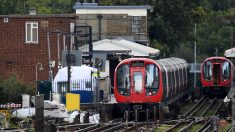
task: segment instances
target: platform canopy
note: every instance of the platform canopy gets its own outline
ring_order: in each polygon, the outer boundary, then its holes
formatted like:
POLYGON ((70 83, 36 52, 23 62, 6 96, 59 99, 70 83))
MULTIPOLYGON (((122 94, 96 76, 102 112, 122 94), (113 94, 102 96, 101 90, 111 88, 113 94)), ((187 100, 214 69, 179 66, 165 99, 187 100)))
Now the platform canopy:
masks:
POLYGON ((226 56, 224 57, 235 57, 235 47, 230 49, 229 49, 225 51, 224 55, 226 56))
MULTIPOLYGON (((160 54, 160 50, 146 46, 130 41, 122 39, 103 39, 105 40, 96 41, 98 42, 93 42, 93 50, 96 51, 130 51, 130 53, 128 54, 135 56, 146 57, 150 55, 151 54, 159 55, 160 54)), ((88 48, 88 46, 85 47, 88 48)), ((84 46, 83 48, 85 48, 84 46)))

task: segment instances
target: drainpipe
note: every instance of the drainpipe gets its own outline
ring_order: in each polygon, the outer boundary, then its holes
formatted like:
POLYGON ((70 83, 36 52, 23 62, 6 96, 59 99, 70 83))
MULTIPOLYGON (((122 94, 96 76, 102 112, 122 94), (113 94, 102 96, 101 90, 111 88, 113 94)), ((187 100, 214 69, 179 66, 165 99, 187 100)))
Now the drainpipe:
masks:
POLYGON ((103 17, 103 16, 99 14, 98 16, 97 14, 98 22, 98 39, 101 40, 101 20, 103 17))

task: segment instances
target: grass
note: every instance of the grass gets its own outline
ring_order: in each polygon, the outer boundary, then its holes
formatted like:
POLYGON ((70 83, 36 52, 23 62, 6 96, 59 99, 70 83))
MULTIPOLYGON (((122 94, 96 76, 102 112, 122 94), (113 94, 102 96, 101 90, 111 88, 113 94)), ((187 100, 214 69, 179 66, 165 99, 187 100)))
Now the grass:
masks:
POLYGON ((171 128, 172 126, 173 125, 169 125, 163 124, 159 126, 155 129, 155 132, 164 132, 171 128))
POLYGON ((198 123, 197 124, 193 124, 192 127, 187 131, 190 132, 195 132, 200 129, 203 125, 204 124, 198 123))

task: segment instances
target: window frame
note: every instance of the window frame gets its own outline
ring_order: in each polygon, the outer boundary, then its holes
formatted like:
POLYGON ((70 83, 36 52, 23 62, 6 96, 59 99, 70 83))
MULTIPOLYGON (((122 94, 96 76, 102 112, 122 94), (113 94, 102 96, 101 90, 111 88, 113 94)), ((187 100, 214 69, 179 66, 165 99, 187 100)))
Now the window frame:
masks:
POLYGON ((142 25, 141 27, 142 23, 141 25, 142 21, 142 20, 141 16, 133 16, 132 19, 132 33, 142 33, 142 25))
POLYGON ((230 71, 231 73, 230 68, 231 66, 229 62, 228 61, 224 61, 223 63, 222 61, 222 76, 223 80, 229 80, 230 78, 230 71), (225 68, 225 64, 227 64, 226 67, 227 65, 226 70, 225 68), (227 71, 225 75, 225 70, 227 71))
POLYGON ((38 38, 38 22, 26 22, 25 25, 25 43, 35 43, 35 44, 39 43, 38 38), (33 40, 34 32, 33 34, 33 29, 36 29, 36 41, 33 40), (30 38, 28 38, 28 33, 29 35, 28 30, 28 25, 30 25, 30 38), (36 24, 36 26, 33 25, 36 24))
POLYGON ((206 61, 205 63, 204 61, 203 68, 203 76, 206 81, 212 81, 213 77, 212 73, 213 65, 211 61, 206 61), (207 66, 210 65, 210 67, 207 66))

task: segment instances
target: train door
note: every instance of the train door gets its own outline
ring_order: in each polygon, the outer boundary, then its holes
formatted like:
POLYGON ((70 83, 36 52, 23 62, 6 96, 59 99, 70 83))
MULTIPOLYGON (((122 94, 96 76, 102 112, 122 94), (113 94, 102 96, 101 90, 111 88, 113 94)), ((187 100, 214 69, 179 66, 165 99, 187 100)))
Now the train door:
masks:
POLYGON ((145 96, 144 81, 145 67, 132 67, 131 70, 131 77, 132 79, 130 80, 134 80, 131 83, 131 88, 133 100, 136 100, 136 103, 140 102, 141 100, 142 102, 145 96))
POLYGON ((219 85, 220 83, 221 74, 220 71, 221 67, 220 69, 220 64, 213 64, 213 79, 214 85, 219 85))

